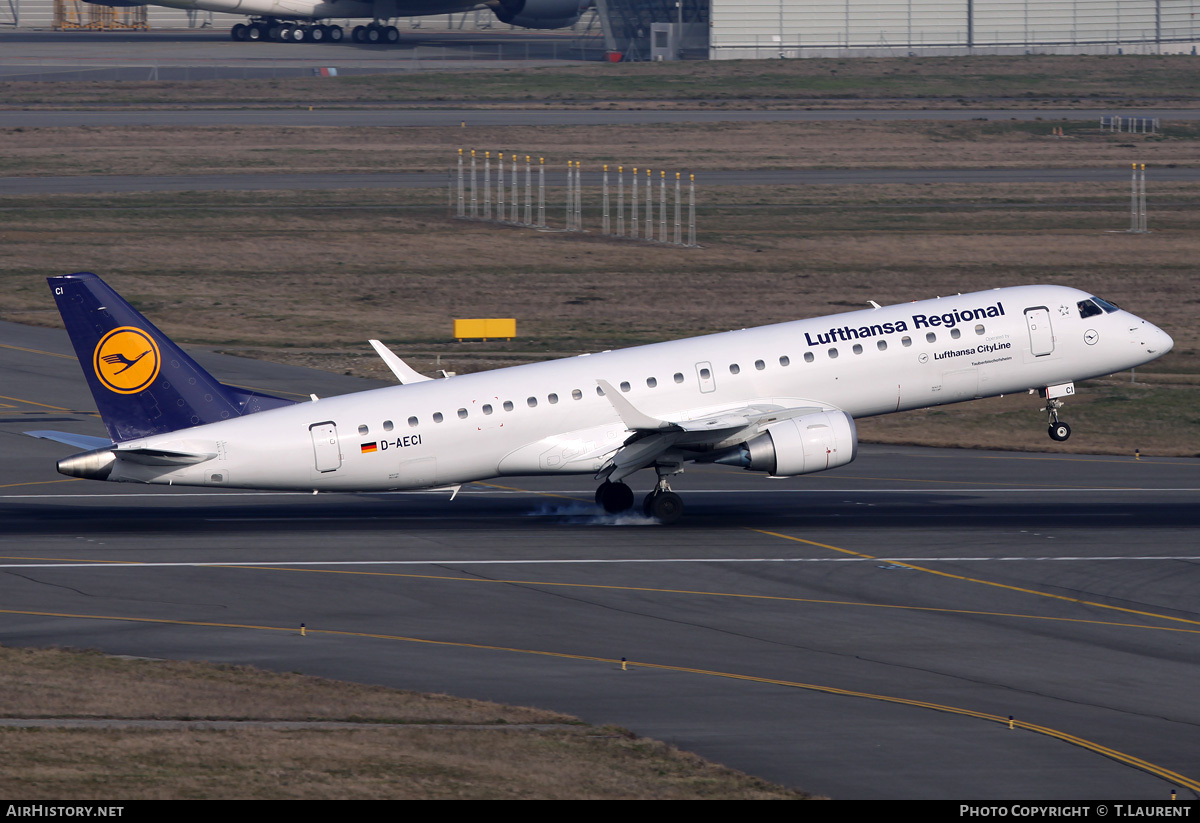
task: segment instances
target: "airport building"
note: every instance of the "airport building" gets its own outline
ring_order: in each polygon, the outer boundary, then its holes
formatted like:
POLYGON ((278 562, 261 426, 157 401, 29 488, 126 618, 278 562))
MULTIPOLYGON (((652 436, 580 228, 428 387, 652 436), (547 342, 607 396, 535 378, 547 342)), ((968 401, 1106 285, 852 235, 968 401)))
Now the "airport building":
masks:
MULTIPOLYGON (((1195 53, 1200 37, 1200 0, 592 0, 594 9, 572 27, 573 34, 596 42, 584 52, 594 58, 637 60, 706 59, 785 59, 811 57, 1052 53, 1195 53)), ((81 0, 0 0, 0 28, 228 28, 245 17, 237 15, 170 9, 159 6, 115 8, 103 13, 81 0)), ((484 8, 468 13, 395 18, 392 23, 402 29, 512 29, 484 8)))

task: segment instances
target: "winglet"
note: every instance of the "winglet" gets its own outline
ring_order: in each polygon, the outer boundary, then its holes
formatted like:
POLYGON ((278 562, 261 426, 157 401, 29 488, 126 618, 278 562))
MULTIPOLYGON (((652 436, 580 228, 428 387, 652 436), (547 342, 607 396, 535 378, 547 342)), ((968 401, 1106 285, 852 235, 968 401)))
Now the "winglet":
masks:
POLYGON ((627 428, 633 431, 658 431, 678 428, 676 424, 647 415, 638 410, 607 381, 599 378, 596 382, 603 390, 605 395, 627 428))
POLYGON ((372 339, 368 341, 377 353, 393 373, 401 384, 420 382, 432 379, 414 370, 377 339, 372 339))

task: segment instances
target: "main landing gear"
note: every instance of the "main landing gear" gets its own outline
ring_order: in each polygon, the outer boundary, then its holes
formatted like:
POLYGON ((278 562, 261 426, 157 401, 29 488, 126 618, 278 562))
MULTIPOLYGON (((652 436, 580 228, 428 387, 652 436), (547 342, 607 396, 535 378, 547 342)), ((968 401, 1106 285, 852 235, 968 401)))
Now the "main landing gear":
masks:
POLYGON ((230 33, 232 40, 252 42, 262 41, 285 42, 340 42, 344 37, 342 26, 307 23, 284 22, 274 19, 263 19, 244 24, 240 23, 233 26, 230 33))
POLYGON ((389 25, 385 26, 378 23, 372 23, 366 26, 355 26, 351 33, 351 38, 354 42, 368 44, 394 44, 400 41, 400 33, 397 27, 389 25))
MULTIPOLYGON (((666 525, 675 524, 682 516, 684 508, 682 498, 671 490, 667 480, 668 475, 678 472, 680 468, 673 466, 659 468, 659 477, 656 487, 643 499, 642 512, 645 516, 653 518, 666 525)), ((608 514, 618 514, 634 508, 635 493, 623 482, 611 482, 606 480, 596 489, 595 500, 608 514)))

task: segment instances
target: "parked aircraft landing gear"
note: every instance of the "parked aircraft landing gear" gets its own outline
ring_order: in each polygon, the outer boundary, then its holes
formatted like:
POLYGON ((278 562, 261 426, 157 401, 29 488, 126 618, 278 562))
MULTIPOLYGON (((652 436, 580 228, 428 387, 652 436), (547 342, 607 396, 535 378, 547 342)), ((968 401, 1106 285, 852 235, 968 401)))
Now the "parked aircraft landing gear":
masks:
POLYGON ((357 26, 352 30, 351 39, 356 43, 377 44, 383 43, 392 44, 398 43, 400 39, 399 29, 394 26, 386 26, 375 23, 364 26, 357 26))
POLYGON ((288 42, 339 42, 344 38, 342 26, 311 23, 296 23, 282 22, 276 19, 260 19, 244 24, 240 23, 233 26, 230 32, 231 39, 238 41, 256 42, 261 41, 288 42))

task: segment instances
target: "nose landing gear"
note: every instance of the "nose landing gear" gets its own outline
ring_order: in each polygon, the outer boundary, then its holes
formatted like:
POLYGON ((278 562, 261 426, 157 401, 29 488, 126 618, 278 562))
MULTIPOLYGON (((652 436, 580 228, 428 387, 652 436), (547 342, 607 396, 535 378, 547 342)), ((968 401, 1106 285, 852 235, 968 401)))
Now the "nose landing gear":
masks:
POLYGON ((1064 405, 1059 397, 1074 395, 1074 389, 1073 382, 1044 388, 1038 390, 1039 395, 1046 399, 1046 406, 1040 410, 1047 414, 1048 422, 1048 433, 1050 438, 1057 442, 1064 442, 1070 437, 1071 429, 1068 424, 1059 420, 1058 412, 1064 405))

